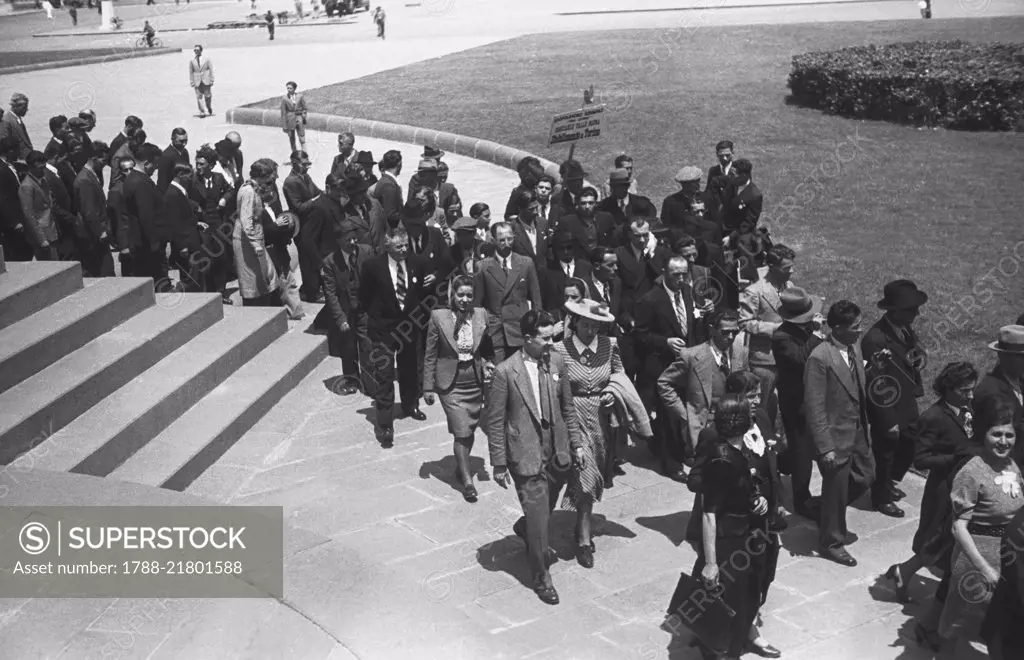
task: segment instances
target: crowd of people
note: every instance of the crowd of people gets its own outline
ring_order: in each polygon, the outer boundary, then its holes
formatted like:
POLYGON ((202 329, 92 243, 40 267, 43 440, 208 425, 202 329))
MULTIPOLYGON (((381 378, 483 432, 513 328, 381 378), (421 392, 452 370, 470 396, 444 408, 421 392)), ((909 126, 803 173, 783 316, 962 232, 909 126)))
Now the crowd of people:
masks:
POLYGON ((291 82, 280 112, 293 149, 281 187, 277 162, 260 157, 245 170, 240 135, 234 132, 189 156, 187 131, 175 128, 165 150, 150 142, 141 119, 131 115, 109 143, 91 140, 96 114, 50 118, 50 142, 36 151, 23 122, 29 99, 16 93, 0 123, 0 215, 7 260, 79 260, 87 277, 113 277, 116 252, 121 274, 148 277, 189 291, 216 292, 230 305, 228 283, 237 280, 243 306, 286 306, 292 319, 302 317, 304 303, 324 303, 313 325, 327 333, 331 355, 342 360, 342 396, 366 395, 375 401, 377 438, 383 449, 393 447, 396 379, 399 416, 424 421, 420 403, 441 403, 453 441, 456 481, 467 503, 479 499, 470 459, 478 429, 486 436, 495 484, 515 488, 525 513, 512 529, 526 544, 536 595, 547 604, 560 602, 550 576, 549 517, 557 505, 576 511, 576 560, 587 569, 597 560, 591 513, 624 470, 628 445, 646 447, 664 474, 696 494, 687 535, 700 550, 693 572, 683 575, 668 608, 669 620, 692 630, 704 657, 781 656, 758 632, 759 611, 770 590, 787 515, 782 491, 790 491, 793 512, 818 524, 820 556, 844 566, 856 566, 846 507, 865 493, 877 515, 903 518, 901 482, 913 465, 929 474, 911 558, 886 572, 898 599, 907 600, 912 577, 926 567, 944 575, 927 614, 914 627, 918 643, 932 649, 984 638, 993 657, 1023 657, 1020 570, 1008 548, 1022 533, 1022 377, 1024 373, 1024 317, 998 330, 995 367, 985 375, 966 361, 944 365, 933 385, 937 401, 919 415, 926 355, 913 323, 929 297, 907 278, 888 282, 876 304, 882 318, 866 329, 862 307, 852 300, 825 302, 792 281, 799 256, 758 224, 764 203, 749 160, 734 157, 732 142, 718 142, 714 167, 683 166, 674 177, 680 189, 657 206, 638 191, 631 157, 620 155, 599 191, 579 161, 565 160, 554 178, 534 156, 518 163, 519 182, 498 214, 484 201, 465 207, 440 149, 425 145, 405 190, 398 180, 406 164, 401 150, 386 151, 379 162, 344 132, 322 188, 309 175, 311 160, 303 148, 306 105, 291 82), (815 464, 823 478, 819 496, 810 489, 815 464))

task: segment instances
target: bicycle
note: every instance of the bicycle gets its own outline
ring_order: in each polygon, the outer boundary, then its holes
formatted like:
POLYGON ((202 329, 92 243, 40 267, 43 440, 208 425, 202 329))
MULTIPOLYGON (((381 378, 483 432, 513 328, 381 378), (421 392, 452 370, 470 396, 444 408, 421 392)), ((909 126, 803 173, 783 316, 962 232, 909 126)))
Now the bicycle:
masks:
POLYGON ((147 47, 151 47, 155 48, 162 47, 162 41, 157 37, 153 37, 151 46, 143 35, 136 40, 135 45, 138 48, 147 47))

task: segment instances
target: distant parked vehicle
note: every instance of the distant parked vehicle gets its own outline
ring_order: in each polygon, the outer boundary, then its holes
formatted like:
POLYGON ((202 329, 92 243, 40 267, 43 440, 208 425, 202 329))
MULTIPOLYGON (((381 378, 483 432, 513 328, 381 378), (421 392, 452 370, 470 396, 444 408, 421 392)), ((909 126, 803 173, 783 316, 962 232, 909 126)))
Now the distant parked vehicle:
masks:
POLYGON ((325 12, 329 17, 353 14, 357 10, 361 10, 370 11, 370 4, 369 0, 326 0, 324 7, 325 12))

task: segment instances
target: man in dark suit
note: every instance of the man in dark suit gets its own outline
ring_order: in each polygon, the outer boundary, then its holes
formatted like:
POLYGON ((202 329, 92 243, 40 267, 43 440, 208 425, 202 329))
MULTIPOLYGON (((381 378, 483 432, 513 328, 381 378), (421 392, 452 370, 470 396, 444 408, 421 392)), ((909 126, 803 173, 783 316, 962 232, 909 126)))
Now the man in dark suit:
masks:
POLYGON ((458 190, 454 185, 441 180, 438 160, 424 158, 419 163, 417 171, 410 179, 407 195, 407 201, 415 195, 418 188, 425 187, 433 191, 439 208, 446 209, 450 204, 452 199, 458 196, 458 190))
POLYGON ((622 283, 618 276, 618 259, 616 251, 608 247, 598 246, 591 253, 591 272, 581 277, 587 286, 588 292, 587 297, 598 302, 602 302, 608 305, 610 313, 619 319, 622 311, 622 283))
POLYGON ((906 496, 897 486, 912 465, 917 440, 919 411, 916 398, 924 395, 921 372, 927 356, 911 326, 928 297, 909 280, 896 280, 885 285, 883 299, 878 302, 878 308, 885 310, 884 316, 868 330, 861 342, 862 353, 869 365, 867 372, 867 407, 871 431, 871 444, 876 466, 876 476, 871 492, 873 508, 889 517, 902 518, 906 514, 894 503, 906 496))
POLYGON ((618 278, 621 283, 621 302, 616 315, 623 332, 620 342, 624 369, 631 378, 635 376, 640 367, 637 357, 632 334, 635 324, 635 303, 652 288, 660 273, 657 264, 666 262, 669 257, 665 248, 658 246, 652 236, 648 219, 640 217, 633 220, 629 227, 629 244, 616 249, 618 268, 618 278))
MULTIPOLYGON (((358 226, 345 222, 344 206, 350 201, 347 180, 336 178, 334 174, 328 174, 325 181, 326 192, 319 196, 307 207, 306 216, 300 223, 297 245, 301 264, 305 262, 307 270, 311 271, 316 268, 316 275, 310 283, 308 289, 316 288, 318 292, 321 287, 321 272, 323 259, 337 250, 336 236, 343 227, 358 233, 358 226)), ((302 273, 304 286, 306 284, 307 272, 302 273)), ((362 184, 362 179, 358 178, 354 183, 362 184)), ((364 243, 357 234, 357 242, 364 243)))
POLYGON ((391 228, 397 227, 401 220, 401 215, 404 204, 403 199, 402 188, 397 179, 402 169, 402 153, 393 149, 384 154, 378 166, 381 173, 380 180, 375 184, 372 196, 379 201, 383 209, 386 220, 391 228))
POLYGON ((496 247, 491 243, 480 240, 476 237, 477 221, 470 217, 462 217, 455 221, 451 228, 455 235, 455 242, 449 249, 449 261, 452 266, 459 269, 466 275, 473 276, 476 271, 477 265, 483 258, 493 256, 496 247))
POLYGON ((0 231, 5 261, 31 261, 33 257, 33 248, 27 237, 25 217, 20 201, 19 192, 21 182, 14 164, 20 144, 15 136, 0 138, 0 231))
POLYGON ((367 317, 367 336, 372 345, 370 361, 373 369, 372 377, 379 438, 383 448, 391 448, 394 438, 393 420, 395 367, 397 361, 400 404, 404 416, 419 421, 427 419, 419 407, 421 381, 418 380, 418 366, 422 356, 419 325, 410 317, 421 306, 425 289, 431 285, 423 263, 419 258, 408 254, 409 236, 403 228, 389 230, 386 242, 386 254, 368 260, 363 267, 359 284, 359 302, 367 317))
MULTIPOLYGON (((700 192, 701 170, 694 166, 686 166, 679 171, 675 177, 680 186, 680 190, 664 200, 661 211, 660 219, 675 234, 683 233, 693 237, 697 241, 698 253, 698 264, 711 268, 724 269, 724 261, 722 248, 723 236, 719 218, 718 200, 711 192, 700 192)), ((716 278, 719 274, 712 273, 716 278)))
MULTIPOLYGON (((53 201, 52 214, 57 224, 60 238, 57 244, 58 254, 61 260, 81 261, 79 248, 87 235, 77 215, 72 212, 72 189, 66 182, 66 177, 61 174, 66 171, 67 158, 70 148, 70 141, 64 141, 58 149, 52 150, 47 160, 44 175, 53 201)), ((73 187, 73 177, 71 183, 73 187)))
POLYGON ((116 163, 112 162, 113 156, 123 145, 127 143, 130 139, 138 130, 142 129, 144 124, 143 120, 133 115, 129 115, 125 119, 123 128, 110 142, 107 160, 107 164, 112 168, 116 167, 116 163))
MULTIPOLYGON (((579 162, 574 159, 563 161, 559 168, 559 174, 562 186, 560 192, 552 198, 553 205, 559 207, 559 217, 571 215, 575 213, 578 206, 579 197, 583 190, 585 179, 588 174, 579 162)), ((595 193, 595 202, 597 197, 595 193)))
POLYGON ((726 140, 722 140, 716 144, 716 156, 719 162, 708 170, 705 191, 710 191, 719 195, 726 185, 732 173, 733 163, 733 152, 734 146, 732 141, 726 140))
POLYGON ((820 297, 810 295, 802 288, 790 287, 780 293, 779 315, 783 320, 772 336, 772 352, 777 373, 776 388, 778 393, 780 413, 788 445, 779 458, 780 471, 791 474, 794 509, 796 513, 815 521, 819 518, 820 509, 813 503, 810 488, 813 462, 816 454, 807 425, 804 400, 804 374, 807 357, 826 338, 821 329, 824 319, 821 315, 822 301, 820 297))
MULTIPOLYGON (((297 214, 300 228, 308 224, 310 211, 314 203, 323 193, 308 174, 311 162, 306 151, 292 151, 291 158, 292 170, 283 182, 282 189, 289 210, 297 214)), ((319 270, 320 260, 313 255, 318 254, 318 250, 299 250, 299 264, 302 277, 300 296, 303 301, 312 302, 320 302, 319 270)))
POLYGON ((422 202, 418 199, 413 199, 408 202, 403 212, 402 225, 405 229, 409 237, 409 247, 410 253, 420 256, 424 262, 428 273, 432 275, 437 282, 442 282, 451 274, 455 267, 450 261, 450 249, 440 229, 426 224, 428 214, 425 210, 422 202))
POLYGON ((846 513, 848 504, 856 500, 869 489, 875 474, 874 458, 870 446, 863 360, 857 344, 862 332, 861 311, 857 305, 848 301, 839 301, 830 307, 827 318, 831 333, 829 340, 821 343, 809 354, 805 367, 804 386, 806 419, 822 476, 821 515, 819 526, 819 552, 825 558, 845 566, 856 566, 857 562, 844 547, 857 540, 847 529, 846 513))
POLYGON ((79 246, 83 273, 87 277, 110 277, 116 275, 108 244, 108 231, 107 202, 100 176, 105 166, 109 147, 103 142, 95 141, 90 146, 89 159, 74 181, 72 190, 73 206, 86 232, 79 246))
POLYGON ((29 105, 29 98, 21 93, 14 93, 10 100, 10 110, 0 117, 0 139, 11 136, 17 139, 16 156, 17 160, 25 161, 29 152, 33 150, 32 142, 24 122, 24 117, 27 113, 29 105))
POLYGON ((652 219, 657 216, 657 210, 648 198, 640 195, 628 192, 634 181, 629 170, 622 168, 614 170, 610 173, 608 183, 610 195, 597 205, 597 211, 610 214, 615 219, 616 235, 616 243, 621 244, 626 242, 629 223, 632 218, 643 217, 652 219))
POLYGON ((569 280, 573 278, 583 280, 590 275, 591 269, 589 259, 584 259, 577 257, 576 239, 572 233, 565 231, 557 231, 552 237, 552 251, 555 258, 548 261, 540 276, 544 309, 555 311, 561 311, 564 303, 564 293, 569 280))
POLYGON ((537 199, 539 206, 538 217, 543 219, 547 224, 548 228, 553 231, 555 230, 562 214, 562 207, 553 201, 552 196, 554 190, 555 184, 554 178, 547 174, 541 174, 535 187, 537 195, 537 199))
POLYGON ((67 128, 68 118, 64 115, 54 115, 49 120, 49 127, 51 134, 51 138, 43 150, 44 155, 49 159, 50 155, 54 150, 59 148, 64 141, 61 134, 66 132, 67 128))
POLYGON ((487 433, 495 482, 504 489, 513 481, 525 515, 512 528, 526 543, 535 592, 543 602, 553 605, 560 602, 548 569, 550 515, 557 503, 558 494, 572 467, 583 469, 585 463, 579 428, 565 363, 552 349, 556 320, 553 314, 544 310, 529 310, 517 322, 525 339, 524 349, 496 366, 487 398, 487 433))
POLYGON ((752 181, 752 165, 750 161, 745 159, 739 159, 734 162, 732 178, 726 187, 722 202, 722 210, 721 215, 724 238, 729 247, 733 247, 741 225, 748 222, 752 228, 756 228, 763 209, 763 196, 760 190, 752 181))
POLYGON ((161 153, 159 147, 147 142, 139 148, 135 168, 125 175, 123 187, 125 214, 128 224, 128 244, 134 276, 151 277, 158 283, 167 278, 167 263, 163 251, 168 235, 164 209, 164 198, 153 179, 161 153))
POLYGON ((164 197, 164 207, 166 220, 171 233, 172 254, 176 255, 180 276, 180 280, 186 292, 203 292, 207 290, 206 281, 207 269, 200 267, 202 244, 201 232, 209 228, 205 222, 200 222, 198 218, 200 210, 198 204, 190 198, 188 186, 193 176, 193 168, 188 163, 175 163, 172 173, 172 177, 164 197))
POLYGON ((233 145, 232 156, 236 171, 240 173, 243 178, 245 177, 244 162, 244 155, 241 149, 242 143, 242 139, 239 133, 235 131, 231 131, 226 134, 224 139, 228 141, 233 145))
POLYGON ((519 327, 519 319, 529 310, 538 310, 543 307, 538 276, 532 260, 512 252, 513 232, 508 223, 499 222, 491 226, 496 248, 494 256, 482 260, 475 275, 474 307, 484 307, 488 313, 488 331, 495 349, 496 362, 503 361, 523 347, 524 339, 519 327))
POLYGON ((370 246, 358 243, 358 232, 355 227, 338 224, 333 226, 336 249, 324 258, 321 269, 321 277, 326 303, 314 321, 314 326, 320 329, 327 329, 330 356, 341 358, 343 382, 339 391, 340 395, 351 395, 361 390, 372 397, 376 394, 369 360, 372 348, 367 329, 367 317, 361 305, 359 294, 360 278, 364 264, 375 256, 370 246))
POLYGON ((974 393, 974 409, 979 410, 986 406, 986 400, 999 397, 1014 407, 1014 425, 1018 439, 1012 454, 1018 466, 1024 469, 1024 444, 1021 440, 1024 436, 1024 395, 1021 390, 1024 386, 1024 325, 1010 325, 1001 327, 997 341, 988 344, 989 349, 997 353, 998 362, 995 368, 981 379, 974 393))
POLYGON ((563 216, 559 222, 559 229, 572 233, 576 239, 577 245, 577 256, 584 259, 589 258, 590 251, 599 245, 611 247, 617 247, 622 244, 622 235, 617 232, 615 219, 611 214, 597 211, 597 205, 598 193, 593 187, 586 187, 579 193, 577 208, 573 214, 563 216))
POLYGON ((187 188, 191 199, 198 207, 200 220, 208 229, 201 231, 202 247, 198 265, 204 272, 205 291, 220 293, 224 304, 232 304, 230 297, 225 295, 229 269, 233 260, 232 233, 233 226, 228 211, 236 192, 221 173, 212 170, 217 161, 216 152, 209 147, 196 151, 194 174, 187 188))
POLYGON ((539 270, 547 260, 549 232, 547 221, 539 216, 540 206, 535 192, 531 190, 525 190, 520 193, 517 205, 518 216, 509 222, 513 229, 514 238, 513 243, 513 252, 532 259, 539 270))
POLYGON ((187 132, 184 128, 178 127, 172 130, 169 147, 165 148, 158 163, 157 174, 157 185, 162 193, 166 193, 169 185, 174 177, 174 166, 179 163, 191 165, 190 155, 186 147, 188 140, 187 132))
POLYGON ((343 132, 338 135, 338 153, 333 159, 330 171, 331 174, 340 179, 344 179, 348 168, 356 159, 358 155, 357 151, 354 149, 355 137, 351 132, 343 132))

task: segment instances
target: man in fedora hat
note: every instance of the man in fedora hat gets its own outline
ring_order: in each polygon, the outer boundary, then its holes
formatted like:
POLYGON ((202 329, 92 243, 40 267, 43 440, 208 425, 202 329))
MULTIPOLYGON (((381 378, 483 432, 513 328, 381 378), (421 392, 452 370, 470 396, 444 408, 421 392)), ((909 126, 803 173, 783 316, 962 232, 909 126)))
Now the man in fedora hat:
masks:
MULTIPOLYGON (((317 198, 321 196, 322 192, 312 179, 308 172, 312 164, 308 155, 305 151, 298 150, 291 153, 291 161, 292 169, 282 184, 283 195, 290 211, 298 215, 300 228, 307 224, 310 209, 317 198)), ((299 250, 299 264, 302 277, 302 284, 300 288, 300 297, 304 302, 322 302, 319 281, 320 259, 313 257, 313 252, 306 250, 299 250)), ((299 244, 304 244, 306 240, 300 239, 299 244)))
POLYGON ((339 178, 344 178, 346 171, 351 164, 356 161, 358 153, 354 148, 355 140, 355 136, 350 132, 343 132, 338 135, 338 153, 334 158, 329 172, 339 178))
POLYGON ((344 216, 343 222, 356 228, 360 243, 370 246, 375 254, 381 254, 384 250, 384 241, 388 229, 388 225, 383 208, 379 202, 368 194, 369 181, 359 172, 351 168, 342 181, 347 202, 341 203, 344 216))
POLYGON ((999 398, 1009 402, 1014 408, 1014 426, 1017 433, 1018 441, 1013 450, 1013 456, 1018 466, 1024 466, 1024 422, 1024 359, 1024 325, 1007 325, 999 329, 998 340, 988 344, 989 349, 996 352, 998 362, 991 372, 982 378, 974 392, 974 409, 984 409, 987 399, 999 398))
POLYGON ((494 244, 477 239, 477 221, 471 217, 461 217, 451 224, 451 228, 455 235, 455 242, 450 248, 450 263, 459 268, 467 275, 475 274, 477 264, 485 257, 494 255, 494 244))
POLYGON ((629 220, 636 217, 654 218, 657 214, 657 210, 648 198, 629 192, 633 180, 631 172, 623 167, 612 171, 609 175, 608 183, 609 195, 598 204, 597 211, 609 213, 615 219, 617 228, 622 235, 626 234, 629 220))
POLYGON ((438 149, 431 145, 424 145, 424 149, 421 155, 421 159, 429 159, 437 161, 439 165, 446 152, 438 149))
POLYGON ((579 196, 583 190, 585 178, 587 174, 582 165, 575 159, 565 160, 560 166, 559 172, 562 182, 562 190, 560 195, 552 200, 560 207, 559 216, 567 216, 576 212, 579 196))
POLYGON ((565 298, 565 289, 571 279, 580 279, 581 281, 590 276, 591 268, 589 260, 577 257, 576 238, 572 233, 564 230, 559 230, 554 233, 551 241, 553 257, 547 261, 542 273, 541 280, 543 291, 544 308, 553 311, 558 311, 562 310, 565 298))
POLYGON ((378 163, 373 158, 372 151, 359 151, 356 159, 352 161, 351 166, 359 166, 366 181, 369 189, 378 181, 378 177, 373 172, 373 167, 378 163))
POLYGON ((876 476, 871 493, 873 507, 882 514, 900 519, 906 514, 894 503, 906 496, 897 486, 912 465, 917 437, 918 406, 916 398, 924 395, 921 374, 927 356, 911 326, 928 298, 912 281, 902 279, 887 283, 883 288, 884 297, 876 304, 885 314, 865 334, 861 343, 862 352, 869 365, 867 376, 867 404, 876 469, 876 476))
POLYGON ((458 191, 454 185, 441 181, 439 174, 439 162, 435 159, 424 158, 419 161, 417 172, 411 177, 407 194, 407 201, 414 196, 417 188, 426 187, 434 191, 437 200, 438 208, 447 208, 452 197, 458 195, 458 191))
POLYGON ((807 358, 825 338, 823 330, 824 319, 821 313, 823 302, 820 297, 812 296, 800 287, 789 287, 780 292, 777 313, 782 320, 771 337, 771 348, 775 365, 778 400, 787 446, 779 458, 779 471, 791 474, 794 508, 796 513, 817 522, 820 513, 812 500, 810 485, 815 454, 814 447, 808 431, 804 402, 804 375, 807 358))
MULTIPOLYGON (((614 159, 613 169, 623 169, 627 171, 630 177, 630 184, 628 188, 629 193, 635 195, 640 194, 637 188, 634 170, 634 161, 632 157, 626 154, 621 154, 614 159)), ((601 189, 602 199, 613 196, 608 182, 604 184, 601 189)))

